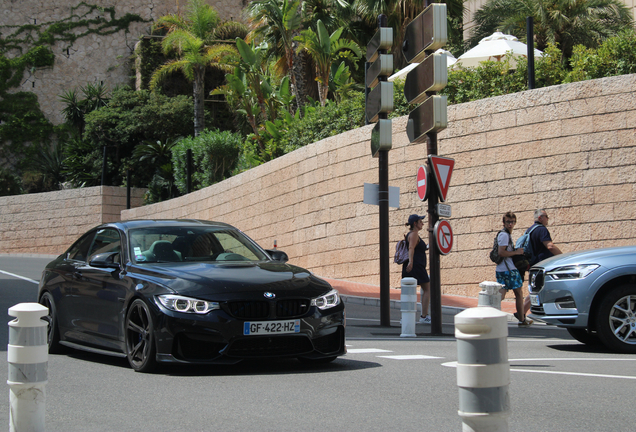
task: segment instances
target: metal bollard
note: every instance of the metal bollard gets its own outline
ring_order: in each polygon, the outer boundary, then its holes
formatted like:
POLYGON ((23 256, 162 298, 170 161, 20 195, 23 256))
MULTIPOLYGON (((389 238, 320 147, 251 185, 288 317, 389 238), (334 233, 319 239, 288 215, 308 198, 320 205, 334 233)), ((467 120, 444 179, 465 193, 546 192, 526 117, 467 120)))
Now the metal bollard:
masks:
POLYGON ((7 383, 10 387, 10 432, 32 432, 45 431, 45 388, 48 378, 48 359, 47 322, 40 319, 48 314, 48 308, 36 303, 20 303, 8 309, 9 315, 17 318, 9 323, 8 363, 9 367, 7 383))
POLYGON ((465 310, 455 316, 455 334, 457 341, 457 384, 459 388, 459 408, 458 413, 463 423, 463 432, 508 432, 507 418, 510 411, 509 389, 510 375, 507 347, 508 326, 506 313, 491 307, 478 307, 465 310))
POLYGON ((401 324, 401 333, 400 337, 416 337, 415 330, 415 324, 417 309, 417 279, 408 277, 401 280, 401 311, 402 315, 401 324))
POLYGON ((487 281, 482 282, 478 286, 483 290, 479 292, 478 299, 478 306, 489 306, 501 310, 501 293, 498 291, 504 286, 497 282, 487 281))

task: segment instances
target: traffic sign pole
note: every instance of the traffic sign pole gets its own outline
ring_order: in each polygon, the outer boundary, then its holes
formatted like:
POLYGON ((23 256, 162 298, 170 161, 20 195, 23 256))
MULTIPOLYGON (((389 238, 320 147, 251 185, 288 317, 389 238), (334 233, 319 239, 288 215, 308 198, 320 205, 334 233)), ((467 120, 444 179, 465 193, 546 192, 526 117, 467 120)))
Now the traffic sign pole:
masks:
MULTIPOLYGON (((438 247, 429 247, 430 290, 431 326, 431 335, 442 335, 442 307, 441 296, 440 253, 438 247)), ((439 219, 436 209, 438 202, 438 194, 430 192, 428 201, 429 229, 429 245, 437 245, 435 227, 439 219)), ((437 132, 430 132, 427 134, 428 138, 427 148, 428 154, 437 154, 437 132)), ((433 172, 433 167, 429 158, 429 172, 433 172)))
MULTIPOLYGON (((405 38, 402 48, 406 60, 410 63, 417 62, 421 65, 413 69, 407 76, 404 92, 408 102, 422 104, 409 114, 407 125, 407 135, 410 141, 416 143, 427 141, 428 155, 437 155, 437 133, 447 127, 446 108, 446 97, 434 94, 445 86, 447 82, 446 60, 443 56, 438 57, 433 54, 435 50, 445 45, 447 41, 446 5, 435 3, 431 0, 426 0, 426 8, 405 28, 405 38)), ((434 246, 429 248, 431 327, 431 335, 442 335, 441 283, 440 274, 440 245, 437 241, 435 227, 439 220, 437 206, 440 198, 444 201, 450 178, 450 173, 443 186, 438 178, 433 161, 429 156, 428 163, 431 180, 435 179, 440 189, 436 191, 431 188, 428 199, 429 245, 434 246)), ((448 253, 452 244, 452 230, 448 244, 444 243, 444 254, 448 253)), ((444 225, 450 232, 450 225, 444 225)))

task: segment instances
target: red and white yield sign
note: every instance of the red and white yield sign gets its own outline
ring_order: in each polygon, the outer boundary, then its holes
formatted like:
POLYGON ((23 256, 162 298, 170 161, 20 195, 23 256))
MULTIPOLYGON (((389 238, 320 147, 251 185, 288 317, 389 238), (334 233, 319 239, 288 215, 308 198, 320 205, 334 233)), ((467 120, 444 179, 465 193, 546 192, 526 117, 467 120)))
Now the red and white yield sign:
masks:
POLYGON ((417 192, 418 196, 421 201, 425 201, 428 197, 428 175, 427 170, 425 166, 419 166, 416 179, 417 183, 417 192))
POLYGON ((438 187, 440 199, 442 202, 446 201, 446 198, 455 162, 454 159, 441 157, 434 155, 429 155, 430 164, 438 187))
POLYGON ((441 254, 446 255, 451 251, 453 243, 453 234, 452 229, 448 220, 440 220, 435 224, 434 231, 435 237, 438 248, 441 254))

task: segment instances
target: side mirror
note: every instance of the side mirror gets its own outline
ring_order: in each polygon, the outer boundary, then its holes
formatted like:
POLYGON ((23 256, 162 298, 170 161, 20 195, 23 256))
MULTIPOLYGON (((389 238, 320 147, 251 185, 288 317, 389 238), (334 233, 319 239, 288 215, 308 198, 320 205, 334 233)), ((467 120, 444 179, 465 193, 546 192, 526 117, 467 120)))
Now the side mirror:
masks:
POLYGON ((89 262, 89 266, 100 268, 110 268, 119 270, 121 269, 120 260, 120 252, 107 252, 94 255, 89 262))
POLYGON ((274 261, 285 262, 289 261, 288 255, 284 252, 280 250, 276 250, 270 249, 272 250, 266 250, 266 251, 271 257, 274 261))

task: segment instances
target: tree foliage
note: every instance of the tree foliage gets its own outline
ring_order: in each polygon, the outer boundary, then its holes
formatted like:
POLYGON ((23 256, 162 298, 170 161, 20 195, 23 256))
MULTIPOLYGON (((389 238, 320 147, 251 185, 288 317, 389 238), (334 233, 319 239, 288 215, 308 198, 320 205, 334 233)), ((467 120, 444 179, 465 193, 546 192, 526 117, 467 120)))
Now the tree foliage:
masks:
POLYGON ((196 137, 188 137, 181 140, 172 148, 172 163, 174 167, 175 184, 181 193, 186 193, 187 187, 187 151, 192 150, 192 191, 200 189, 211 185, 231 176, 232 172, 237 165, 242 141, 240 134, 224 131, 207 130, 196 137))
POLYGON ((236 55, 236 51, 231 47, 225 44, 212 44, 214 32, 220 20, 217 12, 202 0, 189 0, 186 16, 173 14, 161 17, 154 27, 166 29, 167 34, 162 43, 164 54, 174 54, 176 58, 170 60, 154 72, 149 87, 154 90, 161 81, 179 70, 193 84, 194 122, 194 136, 200 134, 205 128, 204 103, 205 95, 204 90, 205 72, 208 67, 216 68, 228 72, 229 70, 221 60, 226 56, 236 55))
POLYGON ((521 40, 525 40, 526 28, 526 17, 533 16, 536 48, 542 51, 551 43, 561 50, 566 60, 571 57, 574 45, 583 45, 589 48, 598 47, 601 42, 627 28, 633 27, 632 15, 628 8, 619 0, 490 0, 473 15, 476 26, 468 44, 473 47, 482 39, 497 30, 517 36, 521 40))

